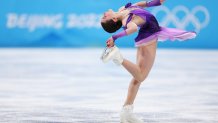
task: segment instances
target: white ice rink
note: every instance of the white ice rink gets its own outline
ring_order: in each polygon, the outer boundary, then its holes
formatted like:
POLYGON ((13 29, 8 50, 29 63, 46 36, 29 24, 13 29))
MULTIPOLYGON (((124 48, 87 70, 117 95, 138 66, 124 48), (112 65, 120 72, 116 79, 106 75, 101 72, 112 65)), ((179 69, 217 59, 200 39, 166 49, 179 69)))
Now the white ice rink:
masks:
MULTIPOLYGON (((107 64, 103 64, 99 58, 103 49, 0 49, 0 122, 5 123, 98 123, 119 123, 119 112, 125 100, 126 95, 131 76, 124 68, 116 66, 111 62, 107 64)), ((143 83, 140 88, 135 104, 134 112, 143 119, 145 123, 218 123, 218 50, 174 50, 158 49, 155 64, 148 78, 143 83)), ((123 56, 131 61, 135 61, 135 49, 121 49, 123 56)))

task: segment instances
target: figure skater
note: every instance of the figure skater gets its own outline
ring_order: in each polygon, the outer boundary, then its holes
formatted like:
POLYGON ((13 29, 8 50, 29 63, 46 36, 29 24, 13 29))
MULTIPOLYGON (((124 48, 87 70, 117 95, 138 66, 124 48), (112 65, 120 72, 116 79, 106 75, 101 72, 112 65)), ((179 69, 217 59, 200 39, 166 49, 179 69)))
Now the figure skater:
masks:
POLYGON ((144 122, 133 114, 133 104, 137 94, 139 88, 141 84, 147 77, 153 65, 155 58, 157 45, 157 41, 174 40, 184 40, 191 39, 197 36, 195 32, 190 32, 178 29, 168 28, 164 27, 160 27, 155 17, 150 13, 143 8, 147 7, 158 6, 162 4, 165 0, 154 0, 150 2, 143 1, 133 4, 129 3, 122 7, 116 12, 110 9, 106 11, 101 19, 101 24, 104 30, 109 33, 113 33, 120 29, 123 25, 124 30, 118 33, 113 35, 108 39, 106 43, 108 48, 111 49, 109 53, 102 57, 103 62, 107 62, 111 60, 118 65, 122 65, 133 77, 129 85, 128 92, 125 102, 120 113, 120 123, 142 123, 144 122), (117 39, 121 37, 129 35, 138 31, 138 35, 135 39, 135 46, 137 47, 136 64, 135 64, 128 60, 123 58, 118 48, 114 44, 117 39))

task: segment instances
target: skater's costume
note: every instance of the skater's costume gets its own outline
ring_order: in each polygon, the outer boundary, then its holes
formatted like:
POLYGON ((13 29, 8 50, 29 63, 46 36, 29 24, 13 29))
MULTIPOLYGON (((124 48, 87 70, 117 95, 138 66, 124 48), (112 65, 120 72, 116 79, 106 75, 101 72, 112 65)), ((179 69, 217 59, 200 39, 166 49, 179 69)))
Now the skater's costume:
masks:
POLYGON ((138 6, 133 6, 131 5, 133 4, 129 3, 124 7, 127 9, 134 8, 136 9, 131 10, 125 26, 122 28, 126 29, 127 25, 131 20, 133 15, 135 15, 141 17, 145 22, 145 24, 139 25, 140 28, 137 36, 135 39, 135 46, 137 47, 151 44, 156 38, 159 42, 160 41, 172 40, 170 41, 178 40, 182 41, 184 40, 191 39, 196 37, 196 33, 178 29, 172 28, 160 27, 155 17, 150 13, 144 9, 138 6))

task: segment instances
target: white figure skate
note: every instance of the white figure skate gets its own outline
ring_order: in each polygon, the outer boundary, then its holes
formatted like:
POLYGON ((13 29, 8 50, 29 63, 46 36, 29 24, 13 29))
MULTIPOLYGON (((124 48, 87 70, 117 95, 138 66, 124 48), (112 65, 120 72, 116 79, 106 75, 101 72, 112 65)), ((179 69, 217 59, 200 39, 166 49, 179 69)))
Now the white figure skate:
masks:
POLYGON ((102 54, 101 59, 104 63, 109 62, 107 61, 113 60, 114 63, 118 65, 121 65, 123 61, 123 58, 118 48, 114 45, 114 46, 110 48, 106 47, 102 54))
POLYGON ((123 107, 120 114, 120 122, 123 123, 144 123, 143 120, 140 119, 136 117, 133 113, 133 105, 127 105, 123 107))

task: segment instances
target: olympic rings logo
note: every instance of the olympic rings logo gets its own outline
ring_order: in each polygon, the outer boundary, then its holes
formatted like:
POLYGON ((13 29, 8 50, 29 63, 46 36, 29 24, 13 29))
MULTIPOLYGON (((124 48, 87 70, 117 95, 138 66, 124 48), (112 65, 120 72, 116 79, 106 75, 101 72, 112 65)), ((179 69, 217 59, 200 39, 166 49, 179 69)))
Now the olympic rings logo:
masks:
POLYGON ((162 20, 160 23, 161 26, 167 26, 171 23, 174 24, 175 27, 181 29, 186 29, 187 26, 191 23, 195 27, 195 31, 198 32, 200 32, 201 29, 207 27, 210 21, 210 15, 207 9, 203 6, 197 6, 190 11, 189 10, 187 7, 183 6, 179 6, 175 7, 171 12, 166 6, 159 6, 161 7, 157 7, 152 10, 152 15, 153 13, 156 17, 159 12, 163 12, 167 14, 166 15, 162 20), (177 16, 178 11, 179 12, 184 12, 186 16, 182 19, 179 19, 177 16), (204 21, 202 23, 200 20, 198 16, 196 14, 198 13, 203 13, 204 17, 204 21))

